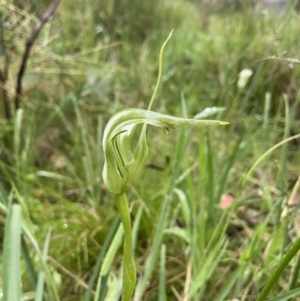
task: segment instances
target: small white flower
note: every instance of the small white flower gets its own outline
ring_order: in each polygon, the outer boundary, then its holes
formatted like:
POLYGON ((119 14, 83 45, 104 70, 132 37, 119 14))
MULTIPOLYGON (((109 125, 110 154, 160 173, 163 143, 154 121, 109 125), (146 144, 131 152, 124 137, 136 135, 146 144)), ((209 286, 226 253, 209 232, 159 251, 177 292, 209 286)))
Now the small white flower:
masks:
POLYGON ((251 69, 245 69, 241 71, 239 75, 239 79, 237 84, 238 88, 242 90, 243 89, 244 89, 247 84, 250 77, 252 76, 253 72, 251 69))

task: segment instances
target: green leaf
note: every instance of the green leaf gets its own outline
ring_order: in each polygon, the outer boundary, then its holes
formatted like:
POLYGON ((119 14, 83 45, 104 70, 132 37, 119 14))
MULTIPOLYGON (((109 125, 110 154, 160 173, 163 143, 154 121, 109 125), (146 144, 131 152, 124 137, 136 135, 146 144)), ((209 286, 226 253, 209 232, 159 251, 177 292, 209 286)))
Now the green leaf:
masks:
POLYGON ((13 204, 9 209, 5 231, 3 258, 3 301, 19 301, 21 294, 21 273, 20 268, 21 246, 21 206, 13 204))

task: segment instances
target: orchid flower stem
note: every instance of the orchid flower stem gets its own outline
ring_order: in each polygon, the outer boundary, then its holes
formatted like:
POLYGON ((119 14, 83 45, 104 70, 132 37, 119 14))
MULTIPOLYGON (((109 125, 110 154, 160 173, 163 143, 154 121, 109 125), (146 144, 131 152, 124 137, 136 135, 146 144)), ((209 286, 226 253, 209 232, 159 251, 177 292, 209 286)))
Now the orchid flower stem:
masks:
POLYGON ((116 202, 124 229, 124 246, 123 257, 124 255, 123 264, 123 284, 122 301, 130 301, 135 287, 136 279, 136 269, 134 260, 133 255, 133 249, 132 234, 130 212, 127 197, 125 192, 116 195, 116 202))

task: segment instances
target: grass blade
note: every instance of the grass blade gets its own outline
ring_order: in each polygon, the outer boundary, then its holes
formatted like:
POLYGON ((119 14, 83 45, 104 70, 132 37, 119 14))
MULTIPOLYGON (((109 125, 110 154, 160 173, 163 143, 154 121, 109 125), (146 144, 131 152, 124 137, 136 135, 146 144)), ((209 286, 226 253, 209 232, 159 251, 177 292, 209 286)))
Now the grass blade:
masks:
POLYGON ((123 224, 119 224, 118 228, 115 234, 103 260, 103 262, 99 275, 97 284, 96 293, 94 299, 94 301, 101 300, 106 300, 102 298, 104 298, 107 290, 107 281, 112 264, 118 250, 121 245, 124 232, 123 224))
POLYGON ((266 298, 273 287, 277 282, 279 278, 291 260, 295 257, 297 253, 300 249, 300 238, 298 238, 284 257, 280 262, 277 268, 273 274, 272 272, 272 274, 264 288, 261 292, 256 300, 257 301, 262 301, 266 298))
POLYGON ((43 259, 43 255, 42 255, 38 245, 38 243, 32 232, 30 230, 27 224, 23 221, 22 226, 22 231, 24 234, 28 239, 32 245, 38 257, 40 263, 43 267, 44 270, 48 288, 49 290, 50 296, 49 298, 54 301, 59 301, 59 298, 57 288, 48 267, 46 263, 43 259))
POLYGON ((110 228, 109 232, 108 232, 101 249, 98 256, 97 255, 97 260, 93 270, 93 272, 89 280, 88 286, 88 290, 86 292, 84 297, 84 301, 90 301, 93 288, 97 279, 99 275, 100 268, 105 257, 108 248, 112 242, 115 236, 120 223, 120 218, 116 217, 111 227, 110 228))
POLYGON ((47 263, 48 252, 51 234, 51 229, 49 229, 47 233, 42 256, 42 259, 44 263, 45 264, 41 266, 40 271, 38 277, 38 281, 36 289, 35 301, 41 301, 43 300, 44 286, 45 278, 45 274, 44 265, 46 265, 47 263))
POLYGON ((14 149, 14 153, 16 161, 16 164, 17 172, 20 168, 20 160, 21 160, 20 156, 21 138, 21 129, 22 125, 23 111, 22 109, 18 109, 16 113, 16 115, 14 123, 14 145, 13 143, 14 149))
POLYGON ((300 288, 298 288, 293 290, 279 295, 274 298, 267 300, 270 301, 284 301, 290 298, 299 296, 300 294, 300 288))
POLYGON ((232 288, 236 282, 236 281, 239 276, 241 271, 244 267, 241 265, 231 274, 229 279, 227 281, 222 288, 220 292, 216 298, 215 301, 224 301, 226 297, 232 289, 232 288))
POLYGON ((160 268, 159 287, 159 301, 166 301, 166 272, 165 268, 166 254, 166 246, 163 244, 161 248, 160 263, 160 268))
POLYGON ((173 168, 168 184, 167 189, 157 225, 152 244, 147 258, 145 264, 145 272, 140 278, 137 284, 134 297, 134 301, 138 301, 142 300, 142 298, 152 275, 154 269, 161 243, 163 238, 165 226, 169 215, 172 200, 172 196, 174 191, 176 181, 179 168, 186 146, 186 140, 185 129, 183 126, 180 130, 180 135, 178 139, 175 156, 173 162, 173 168))
POLYGON ((0 198, 3 205, 7 208, 9 205, 9 199, 7 194, 4 188, 2 183, 0 181, 0 198))
POLYGON ((26 269, 30 279, 33 289, 35 289, 37 285, 37 274, 34 267, 33 261, 31 257, 28 249, 27 244, 24 238, 24 236, 22 236, 21 240, 22 238, 21 244, 22 242, 21 248, 22 252, 22 256, 24 260, 26 265, 26 269))
POLYGON ((5 230, 3 262, 3 301, 19 301, 21 297, 21 273, 20 268, 21 246, 21 207, 15 204, 11 206, 9 211, 5 230))
POLYGON ((295 135, 283 140, 275 145, 269 149, 261 156, 256 161, 245 175, 242 180, 242 185, 244 185, 256 167, 269 155, 279 147, 293 140, 300 138, 300 134, 296 134, 298 135, 295 135))
POLYGON ((207 255, 203 261, 197 265, 199 269, 195 271, 195 274, 192 279, 190 288, 189 293, 189 297, 191 298, 195 297, 199 298, 203 293, 205 284, 207 280, 211 277, 212 273, 214 273, 228 245, 225 239, 220 239, 220 240, 213 250, 207 253, 207 255))
POLYGON ((86 179, 86 183, 92 196, 94 198, 94 194, 93 185, 95 177, 94 176, 93 161, 88 139, 88 131, 84 122, 81 112, 79 108, 78 102, 75 96, 73 96, 72 99, 75 110, 76 115, 79 127, 80 127, 81 140, 83 148, 84 158, 84 167, 86 179))

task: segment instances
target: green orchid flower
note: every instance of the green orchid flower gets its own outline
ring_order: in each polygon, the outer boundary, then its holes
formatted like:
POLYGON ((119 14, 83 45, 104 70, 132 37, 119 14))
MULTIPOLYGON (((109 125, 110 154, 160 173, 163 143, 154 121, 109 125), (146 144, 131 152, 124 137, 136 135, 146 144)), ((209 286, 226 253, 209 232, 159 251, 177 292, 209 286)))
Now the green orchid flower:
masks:
POLYGON ((146 139, 146 125, 142 128, 140 137, 135 148, 133 145, 133 140, 136 128, 138 124, 150 125, 168 130, 176 128, 177 126, 184 125, 204 126, 213 125, 227 124, 227 122, 212 120, 200 120, 181 118, 170 116, 147 110, 131 108, 121 111, 112 117, 109 121, 105 129, 103 139, 103 146, 105 161, 103 172, 103 179, 109 191, 115 194, 119 194, 125 192, 132 184, 136 175, 146 160, 148 153, 148 147, 146 139))
POLYGON ((181 125, 189 125, 202 126, 228 124, 227 122, 210 120, 201 120, 181 118, 175 117, 154 112, 150 110, 158 90, 162 72, 162 62, 163 50, 171 36, 173 31, 172 30, 168 37, 162 46, 159 55, 159 71, 156 85, 147 110, 133 108, 124 110, 114 115, 109 121, 104 131, 102 146, 103 146, 105 161, 103 171, 103 179, 105 184, 109 191, 115 194, 115 199, 124 229, 123 273, 122 301, 130 301, 135 288, 136 278, 136 271, 135 264, 132 252, 133 248, 130 214, 126 192, 127 189, 132 186, 135 177, 146 161, 148 153, 148 147, 146 139, 146 134, 147 124, 167 130, 173 129, 181 125), (138 125, 143 125, 137 140, 136 130, 138 125))
POLYGON ((104 131, 103 140, 103 146, 105 161, 103 171, 103 179, 109 191, 116 195, 116 202, 124 229, 124 237, 123 286, 122 301, 129 301, 134 291, 136 279, 136 272, 134 260, 132 253, 132 238, 130 218, 130 214, 126 194, 126 190, 131 187, 135 177, 144 164, 148 154, 148 147, 146 139, 146 126, 150 125, 168 130, 173 129, 180 125, 189 125, 202 126, 227 124, 227 122, 211 120, 201 120, 180 118, 162 114, 148 110, 138 109, 133 108, 124 110, 114 115, 109 121, 104 131), (140 135, 135 145, 135 132, 139 124, 143 124, 140 135))

